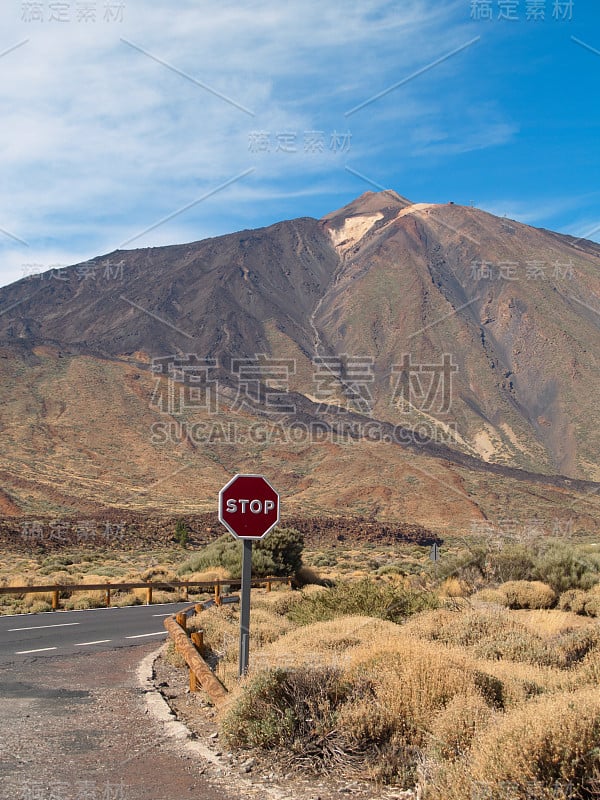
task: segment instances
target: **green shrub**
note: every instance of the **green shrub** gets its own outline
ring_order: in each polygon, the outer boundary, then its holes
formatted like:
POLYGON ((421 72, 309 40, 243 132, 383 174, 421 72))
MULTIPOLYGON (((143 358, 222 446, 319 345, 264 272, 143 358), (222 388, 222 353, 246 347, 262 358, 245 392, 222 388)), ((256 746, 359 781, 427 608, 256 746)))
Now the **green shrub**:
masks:
MULTIPOLYGON (((252 572, 254 577, 275 576, 285 576, 295 574, 302 566, 303 537, 301 533, 291 528, 277 528, 264 539, 253 544, 252 553, 252 572)), ((226 533, 185 563, 179 570, 179 575, 202 571, 216 567, 222 567, 228 571, 232 578, 241 577, 242 555, 242 543, 226 533)))
POLYGON ((550 585, 555 592, 559 594, 570 589, 588 589, 598 582, 600 572, 597 559, 592 556, 576 551, 571 547, 561 543, 553 543, 536 559, 535 572, 536 578, 550 585))
POLYGON ((481 585, 488 576, 489 556, 488 548, 478 545, 455 554, 450 553, 436 564, 438 578, 442 581, 447 578, 454 577, 472 586, 481 585))
POLYGON ((387 583, 375 583, 369 579, 353 582, 345 582, 311 596, 306 597, 291 610, 288 615, 293 622, 304 625, 333 619, 338 617, 356 615, 376 617, 394 622, 400 622, 410 615, 429 608, 437 607, 439 602, 436 596, 426 592, 406 589, 387 583))
POLYGON ((535 565, 534 558, 529 548, 519 544, 505 545, 502 549, 490 553, 489 558, 489 568, 492 578, 500 582, 530 580, 534 577, 534 571, 535 565))
POLYGON ((175 536, 177 542, 184 548, 186 547, 189 541, 189 532, 185 523, 183 520, 179 519, 176 523, 175 536))

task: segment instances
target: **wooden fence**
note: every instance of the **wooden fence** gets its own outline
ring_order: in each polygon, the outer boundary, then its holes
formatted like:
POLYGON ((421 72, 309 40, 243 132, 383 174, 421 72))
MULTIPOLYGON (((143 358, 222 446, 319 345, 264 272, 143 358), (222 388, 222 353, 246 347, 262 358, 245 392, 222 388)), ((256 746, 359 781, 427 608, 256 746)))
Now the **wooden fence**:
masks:
POLYGON ((227 697, 228 690, 213 672, 202 656, 204 648, 203 630, 187 634, 187 617, 192 613, 199 613, 205 608, 205 604, 195 604, 165 619, 164 625, 176 649, 183 657, 189 668, 189 687, 191 692, 196 691, 200 685, 216 706, 221 705, 227 697))
MULTIPOLYGON (((30 593, 52 593, 52 611, 60 608, 60 596, 82 591, 105 591, 106 608, 111 605, 111 592, 126 591, 142 588, 146 589, 146 605, 152 604, 153 590, 165 590, 184 589, 184 600, 188 600, 190 589, 202 591, 211 590, 214 594, 214 601, 217 605, 221 604, 222 587, 227 586, 235 590, 239 590, 241 586, 240 580, 203 581, 138 582, 85 584, 60 584, 36 586, 6 586, 0 587, 0 594, 19 595, 30 593)), ((278 583, 286 583, 291 587, 294 580, 290 577, 267 577, 252 580, 252 586, 265 586, 267 591, 271 591, 272 585, 278 583)))

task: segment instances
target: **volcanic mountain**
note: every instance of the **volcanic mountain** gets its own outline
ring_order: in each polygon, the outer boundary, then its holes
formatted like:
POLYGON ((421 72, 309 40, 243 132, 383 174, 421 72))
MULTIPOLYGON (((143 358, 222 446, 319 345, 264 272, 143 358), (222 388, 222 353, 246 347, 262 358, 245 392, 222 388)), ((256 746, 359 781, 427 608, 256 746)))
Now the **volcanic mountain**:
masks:
POLYGON ((352 511, 444 525, 508 513, 538 514, 539 508, 568 505, 568 492, 585 493, 578 510, 595 502, 600 472, 597 394, 600 389, 600 246, 454 204, 413 203, 392 191, 366 194, 320 220, 303 218, 184 245, 115 252, 75 266, 28 277, 0 290, 1 435, 0 474, 5 514, 83 513, 100 506, 191 510, 210 507, 220 486, 236 471, 265 472, 297 511, 352 511))

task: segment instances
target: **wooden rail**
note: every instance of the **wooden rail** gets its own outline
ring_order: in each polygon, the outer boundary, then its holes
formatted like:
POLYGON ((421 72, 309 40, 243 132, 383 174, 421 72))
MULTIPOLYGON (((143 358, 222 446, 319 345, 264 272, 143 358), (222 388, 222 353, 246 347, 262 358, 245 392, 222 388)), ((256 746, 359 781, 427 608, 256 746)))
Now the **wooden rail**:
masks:
MULTIPOLYGON (((52 593, 52 610, 58 610, 60 594, 69 594, 79 591, 104 591, 106 595, 106 607, 111 605, 111 592, 142 588, 146 588, 146 604, 151 605, 153 590, 184 588, 184 599, 187 600, 190 588, 201 589, 211 589, 214 593, 214 601, 217 605, 221 605, 221 587, 226 586, 237 589, 241 588, 241 581, 237 579, 206 581, 133 582, 119 583, 79 584, 58 584, 35 586, 0 586, 0 595, 14 595, 32 593, 52 593)), ((267 591, 271 591, 272 584, 279 583, 286 583, 291 587, 294 579, 290 577, 267 577, 251 581, 253 586, 266 586, 267 591)))
POLYGON ((203 638, 203 630, 188 635, 186 628, 187 615, 192 612, 200 612, 203 608, 202 604, 197 604, 164 619, 164 625, 177 650, 185 660, 189 668, 189 685, 190 691, 196 691, 200 685, 216 706, 221 705, 226 699, 228 695, 228 690, 217 677, 203 658, 202 653, 204 645, 203 638))

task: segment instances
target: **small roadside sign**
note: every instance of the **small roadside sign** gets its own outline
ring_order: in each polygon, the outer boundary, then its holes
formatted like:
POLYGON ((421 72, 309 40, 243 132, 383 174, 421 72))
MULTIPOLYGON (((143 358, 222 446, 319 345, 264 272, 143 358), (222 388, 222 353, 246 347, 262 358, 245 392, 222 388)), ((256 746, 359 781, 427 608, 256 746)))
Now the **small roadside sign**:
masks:
POLYGON ((438 544, 434 542, 430 550, 429 557, 435 564, 439 560, 440 556, 440 549, 438 544))

